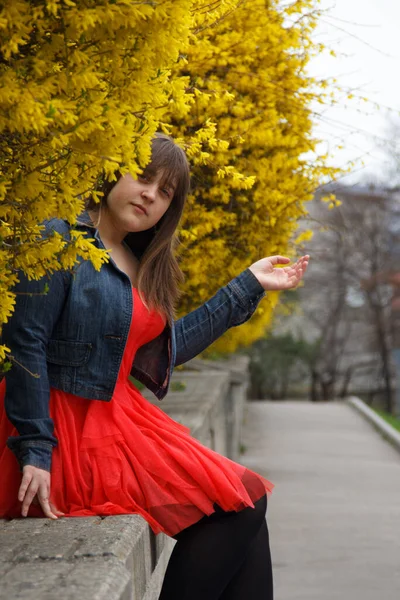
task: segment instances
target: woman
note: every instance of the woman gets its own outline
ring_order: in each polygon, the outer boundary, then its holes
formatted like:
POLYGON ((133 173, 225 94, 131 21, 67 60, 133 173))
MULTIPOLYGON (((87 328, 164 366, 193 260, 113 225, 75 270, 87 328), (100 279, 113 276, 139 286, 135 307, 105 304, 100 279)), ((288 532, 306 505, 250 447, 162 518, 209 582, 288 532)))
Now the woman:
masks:
MULTIPOLYGON (((259 260, 217 292, 206 304, 174 323, 180 271, 174 256, 175 235, 189 187, 189 167, 183 151, 168 137, 159 133, 153 141, 151 162, 137 181, 128 175, 102 185, 103 196, 100 207, 90 199, 75 228, 94 238, 98 247, 111 250, 111 260, 97 272, 89 262, 82 261, 72 272, 60 271, 36 283, 20 275, 15 313, 3 329, 2 341, 10 348, 14 365, 1 383, 0 442, 0 468, 3 483, 0 493, 0 517, 33 516, 77 516, 140 513, 156 533, 163 532, 177 539, 164 581, 160 599, 207 599, 272 598, 272 580, 267 527, 265 522, 266 496, 274 486, 261 476, 201 445, 186 429, 145 399, 128 379, 129 373, 147 386, 161 400, 167 392, 173 367, 194 358, 230 327, 248 321, 267 289, 287 289, 298 284, 307 266, 308 256, 302 258, 293 266, 275 270, 274 264, 291 262, 282 256, 259 260)), ((58 218, 46 222, 45 237, 56 231, 68 238, 70 225, 58 218)))

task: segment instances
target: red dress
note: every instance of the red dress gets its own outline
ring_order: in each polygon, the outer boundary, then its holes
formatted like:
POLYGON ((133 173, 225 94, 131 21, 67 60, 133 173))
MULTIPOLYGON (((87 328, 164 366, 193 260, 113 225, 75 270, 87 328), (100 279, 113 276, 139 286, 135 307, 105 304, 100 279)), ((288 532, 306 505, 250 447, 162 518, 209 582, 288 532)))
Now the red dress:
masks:
MULTIPOLYGON (((148 310, 142 302, 137 291, 134 287, 134 311, 129 334, 112 401, 87 400, 51 387, 50 396, 50 413, 54 423, 58 445, 53 452, 50 501, 69 517, 139 513, 149 524, 155 533, 163 532, 171 536, 215 511, 213 504, 217 503, 226 511, 236 511, 253 504, 266 492, 271 493, 273 486, 268 480, 203 445, 191 435, 188 428, 176 422, 155 405, 148 401, 128 379, 132 362, 137 349, 161 333, 166 323, 158 312, 148 310)), ((0 517, 13 518, 21 516, 21 505, 17 499, 21 475, 16 459, 6 445, 7 438, 18 434, 7 418, 4 407, 5 378, 0 385, 0 517)), ((31 505, 29 516, 44 516, 39 506, 31 505)))

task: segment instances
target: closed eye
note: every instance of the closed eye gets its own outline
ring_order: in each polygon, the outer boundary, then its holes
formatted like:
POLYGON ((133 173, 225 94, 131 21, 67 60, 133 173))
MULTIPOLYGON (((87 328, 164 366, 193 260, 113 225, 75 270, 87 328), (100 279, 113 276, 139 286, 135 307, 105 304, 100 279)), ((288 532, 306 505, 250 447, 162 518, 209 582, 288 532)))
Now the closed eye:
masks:
POLYGON ((143 174, 142 174, 138 176, 138 178, 140 181, 149 182, 150 180, 150 179, 147 175, 143 174))
POLYGON ((162 193, 168 197, 168 198, 171 197, 172 193, 172 191, 168 188, 163 188, 162 191, 162 193))

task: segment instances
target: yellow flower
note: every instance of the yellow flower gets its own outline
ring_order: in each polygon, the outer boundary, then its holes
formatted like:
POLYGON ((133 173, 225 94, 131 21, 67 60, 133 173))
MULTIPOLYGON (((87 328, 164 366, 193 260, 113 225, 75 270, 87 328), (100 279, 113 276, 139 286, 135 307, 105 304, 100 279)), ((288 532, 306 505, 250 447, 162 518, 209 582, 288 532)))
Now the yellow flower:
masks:
MULTIPOLYGON (((12 290, 18 268, 34 279, 61 268, 70 268, 80 259, 91 260, 97 270, 109 257, 76 231, 69 244, 58 235, 38 244, 43 220, 56 216, 73 224, 101 173, 112 181, 117 170, 136 176, 149 160, 151 139, 158 129, 172 134, 186 151, 192 164, 194 187, 182 225, 180 253, 186 280, 181 311, 189 310, 254 261, 267 254, 282 253, 305 239, 295 238, 298 219, 306 213, 305 205, 318 185, 339 172, 326 164, 327 157, 314 156, 317 142, 312 131, 312 102, 332 102, 323 91, 328 82, 315 80, 306 73, 307 60, 322 48, 310 38, 316 23, 318 0, 299 0, 285 6, 277 0, 220 0, 210 3, 203 0, 162 0, 158 2, 70 0, 4 0, 0 12, 0 133, 5 141, 0 161, 0 326, 11 316, 15 300, 12 290)), ((248 344, 263 335, 280 295, 270 293, 249 323, 217 342, 218 348, 233 352, 240 344, 248 344)))

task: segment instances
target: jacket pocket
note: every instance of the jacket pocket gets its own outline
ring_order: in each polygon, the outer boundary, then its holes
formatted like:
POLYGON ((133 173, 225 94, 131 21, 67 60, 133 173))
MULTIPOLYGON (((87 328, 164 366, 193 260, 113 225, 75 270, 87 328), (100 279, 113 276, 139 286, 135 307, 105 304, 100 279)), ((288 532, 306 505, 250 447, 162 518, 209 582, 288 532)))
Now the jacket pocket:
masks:
POLYGON ((47 362, 59 365, 76 367, 83 365, 88 362, 92 347, 91 343, 73 341, 69 341, 50 339, 46 351, 46 358, 47 362))

